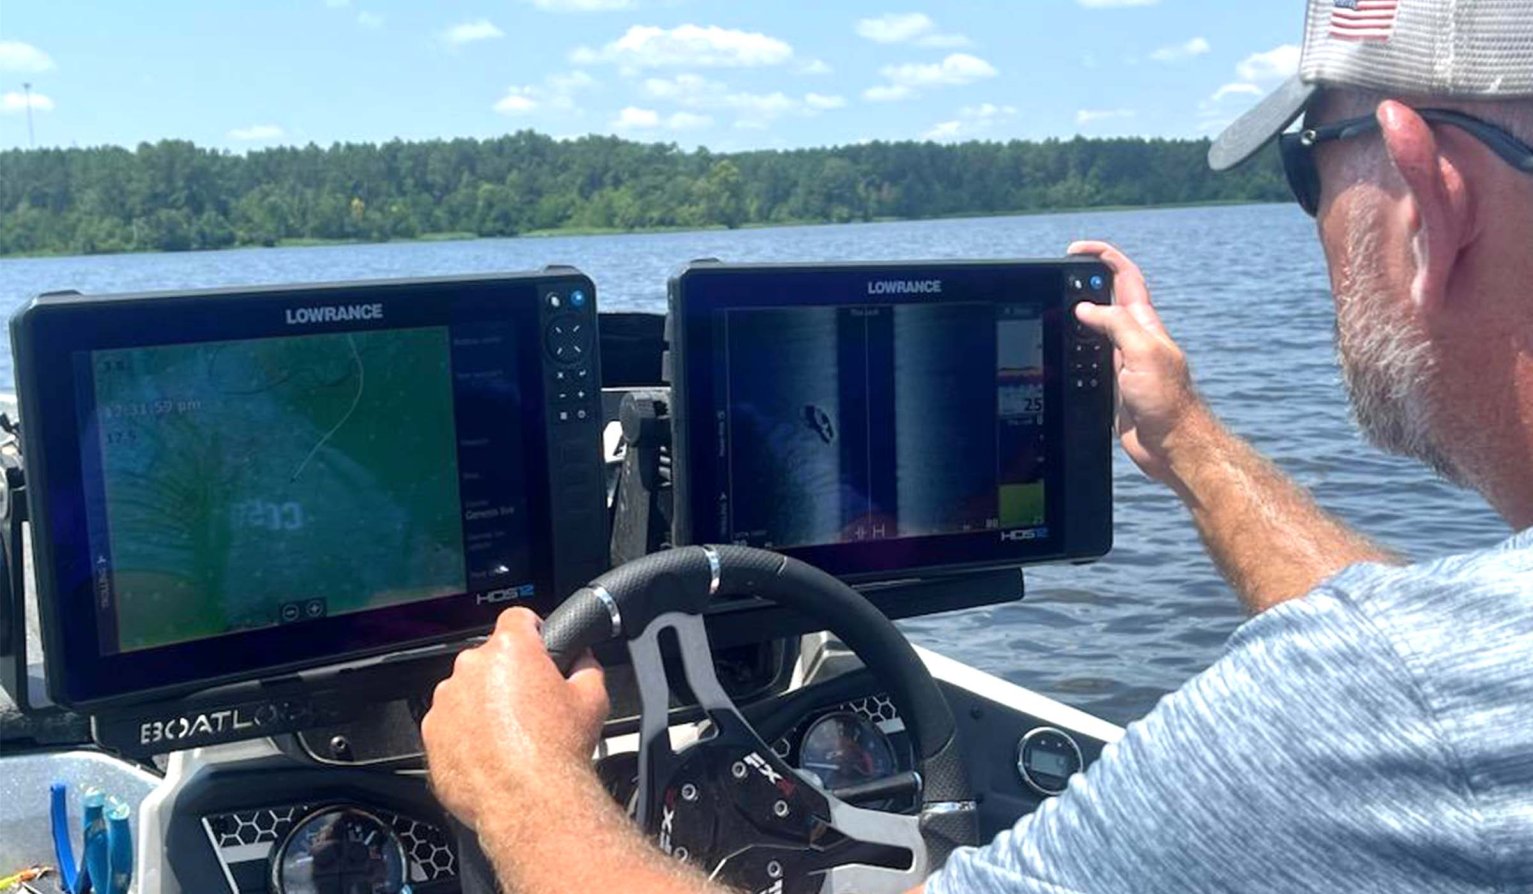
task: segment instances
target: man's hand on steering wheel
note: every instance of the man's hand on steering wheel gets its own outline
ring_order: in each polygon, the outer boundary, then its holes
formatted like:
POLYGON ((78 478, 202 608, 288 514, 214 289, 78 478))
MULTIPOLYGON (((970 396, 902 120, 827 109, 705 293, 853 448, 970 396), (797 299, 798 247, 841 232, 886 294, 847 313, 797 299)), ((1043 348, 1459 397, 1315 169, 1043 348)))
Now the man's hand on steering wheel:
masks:
POLYGON ((931 672, 893 624, 859 593, 829 575, 781 555, 737 546, 680 548, 638 559, 603 575, 569 597, 541 628, 528 611, 503 614, 489 643, 461 655, 452 677, 440 685, 421 728, 433 782, 442 803, 470 828, 459 834, 459 856, 474 878, 463 877, 466 892, 480 894, 493 888, 484 856, 501 884, 528 893, 622 888, 635 894, 719 891, 708 879, 744 889, 803 894, 836 889, 898 894, 917 886, 955 847, 978 842, 976 809, 954 718, 931 672), (802 612, 842 640, 885 685, 914 743, 920 804, 914 813, 896 814, 857 808, 801 777, 777 756, 740 712, 716 678, 703 614, 713 598, 757 597, 802 612), (609 798, 589 763, 608 704, 589 647, 614 640, 626 641, 640 700, 639 784, 634 822, 609 798), (685 680, 707 722, 707 734, 684 749, 674 749, 667 731, 672 689, 660 646, 669 636, 685 680))
POLYGON ((475 830, 483 814, 493 809, 527 814, 523 806, 565 794, 548 790, 551 784, 568 783, 572 774, 591 773, 591 759, 609 709, 602 670, 589 654, 582 658, 568 679, 559 672, 543 644, 538 616, 524 608, 513 608, 501 614, 494 632, 484 644, 458 654, 452 675, 436 687, 431 708, 421 727, 433 789, 443 806, 475 830))

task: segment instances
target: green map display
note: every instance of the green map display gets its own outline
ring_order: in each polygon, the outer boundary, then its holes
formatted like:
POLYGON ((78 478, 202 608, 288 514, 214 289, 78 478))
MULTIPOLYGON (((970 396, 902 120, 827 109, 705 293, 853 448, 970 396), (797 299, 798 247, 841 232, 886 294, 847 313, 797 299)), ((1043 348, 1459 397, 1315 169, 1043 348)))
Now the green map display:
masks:
POLYGON ((119 650, 127 651, 466 592, 448 330, 438 327, 97 351, 92 358, 119 650))

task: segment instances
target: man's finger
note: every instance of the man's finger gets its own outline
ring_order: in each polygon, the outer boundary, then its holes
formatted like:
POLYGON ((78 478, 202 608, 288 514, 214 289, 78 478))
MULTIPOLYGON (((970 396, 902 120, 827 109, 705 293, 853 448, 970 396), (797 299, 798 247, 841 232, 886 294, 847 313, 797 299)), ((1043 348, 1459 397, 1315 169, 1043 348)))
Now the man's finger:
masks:
POLYGON ((1127 308, 1119 306, 1103 306, 1081 301, 1076 307, 1077 318, 1089 328, 1109 338, 1116 349, 1125 355, 1125 361, 1130 356, 1153 350, 1159 343, 1127 308))
POLYGON ((524 635, 529 631, 537 635, 540 623, 538 616, 530 610, 524 607, 513 607, 502 612, 498 617, 495 630, 496 633, 510 633, 514 635, 524 635))
POLYGON ((1109 243, 1089 240, 1072 243, 1068 250, 1070 254, 1095 255, 1114 272, 1113 290, 1115 303, 1120 306, 1152 305, 1147 285, 1140 269, 1127 255, 1109 243))
POLYGON ((608 710, 608 698, 604 680, 604 671, 588 649, 576 663, 569 678, 569 683, 589 714, 601 714, 604 718, 608 710))

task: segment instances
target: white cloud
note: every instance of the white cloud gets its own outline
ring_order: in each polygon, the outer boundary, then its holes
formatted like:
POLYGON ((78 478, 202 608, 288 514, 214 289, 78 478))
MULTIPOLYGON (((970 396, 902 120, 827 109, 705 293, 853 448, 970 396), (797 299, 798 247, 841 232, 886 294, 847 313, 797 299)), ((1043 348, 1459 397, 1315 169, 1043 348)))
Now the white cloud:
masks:
POLYGON ((919 13, 892 13, 877 17, 861 19, 856 23, 855 30, 858 35, 878 43, 901 43, 912 39, 935 28, 934 22, 926 15, 919 13))
POLYGON ((875 102, 887 102, 903 100, 913 95, 914 91, 905 86, 891 85, 879 85, 865 89, 862 95, 864 99, 875 102))
POLYGON ((889 13, 880 16, 862 19, 857 22, 854 30, 859 36, 872 41, 886 44, 909 43, 932 47, 956 47, 969 45, 969 39, 962 34, 938 32, 936 24, 930 17, 922 13, 889 13))
POLYGON ((629 106, 622 109, 617 118, 610 123, 612 127, 618 129, 650 129, 658 127, 660 122, 660 117, 658 111, 629 106))
POLYGON ((573 12, 577 13, 609 11, 628 9, 636 7, 635 0, 527 0, 540 10, 555 12, 573 12))
POLYGON ((30 100, 27 93, 20 91, 11 91, 0 95, 0 113, 9 114, 24 112, 28 107, 28 102, 33 110, 43 112, 52 111, 55 107, 54 101, 48 96, 35 92, 30 93, 30 100))
POLYGON ((556 74, 548 76, 545 81, 550 90, 558 94, 568 95, 579 91, 597 86, 597 82, 591 75, 581 70, 574 70, 564 74, 556 74))
POLYGON ((619 38, 598 49, 582 47, 575 50, 571 58, 578 63, 610 62, 631 69, 678 67, 754 67, 780 65, 792 60, 794 50, 786 42, 764 34, 720 27, 685 24, 672 29, 635 25, 619 38))
POLYGON ((541 84, 508 86, 506 95, 494 104, 493 109, 497 112, 509 115, 527 114, 544 108, 562 112, 578 112, 575 96, 579 92, 597 86, 597 81, 584 71, 576 70, 566 73, 548 75, 541 84))
POLYGON ((1160 0, 1077 0, 1077 4, 1086 8, 1120 8, 1153 6, 1158 4, 1160 0))
POLYGON ((455 25, 443 32, 442 37, 446 42, 454 46, 491 39, 496 39, 504 37, 504 32, 487 19, 479 19, 474 21, 466 22, 455 25))
POLYGON ((1258 85, 1242 82, 1236 82, 1223 85, 1212 95, 1211 102, 1216 103, 1229 96, 1238 95, 1262 96, 1264 91, 1258 85))
POLYGON ((957 119, 941 122, 921 134, 921 140, 948 141, 964 138, 976 138, 992 130, 998 121, 1015 116, 1018 110, 1013 106, 987 103, 960 108, 957 119))
POLYGON ((358 24, 364 27, 371 28, 381 28, 385 21, 383 16, 371 12, 363 11, 358 13, 357 18, 358 24))
POLYGON ((1248 82, 1276 81, 1284 79, 1296 73, 1299 66, 1301 51, 1299 45, 1285 44, 1265 52, 1253 54, 1238 64, 1236 70, 1241 80, 1248 82))
POLYGON ((883 67, 880 72, 890 83, 869 88, 863 92, 864 99, 877 102, 895 101, 912 97, 919 89, 936 86, 951 86, 962 85, 997 76, 998 72, 989 62, 969 54, 957 53, 949 55, 939 63, 911 63, 883 67))
POLYGON ((774 119, 790 114, 811 115, 845 106, 847 101, 841 96, 807 93, 800 99, 779 91, 756 93, 732 90, 724 83, 692 73, 683 73, 670 78, 652 77, 646 79, 640 87, 648 97, 688 108, 733 112, 737 117, 736 126, 761 126, 774 119))
POLYGON ((666 118, 665 123, 667 128, 673 130, 687 130, 705 128, 712 125, 713 120, 710 116, 687 112, 676 112, 666 118))
POLYGON ((946 141, 956 139, 960 136, 962 128, 962 122, 955 120, 938 123, 921 135, 921 140, 936 141, 946 141))
POLYGON ((969 54, 958 53, 949 55, 939 63, 910 63, 882 68, 881 72, 892 84, 914 88, 943 85, 961 85, 996 76, 998 72, 989 62, 969 54))
POLYGON ((650 77, 643 82, 642 88, 649 96, 660 99, 679 101, 685 97, 694 96, 701 92, 724 87, 720 82, 712 81, 697 74, 686 73, 670 78, 650 77))
POLYGON ((35 73, 51 70, 56 66, 48 54, 34 46, 20 41, 0 41, 0 71, 25 72, 35 73))
POLYGON ((1125 109, 1099 110, 1083 110, 1077 112, 1075 121, 1078 127, 1083 127, 1100 121, 1130 118, 1136 115, 1136 111, 1125 109))
POLYGON ((976 120, 990 120, 1005 117, 1011 117, 1017 115, 1017 110, 1013 105, 999 106, 990 103, 984 103, 977 106, 972 106, 961 108, 959 113, 961 117, 976 120))
POLYGON ((1159 48, 1149 55, 1153 61, 1168 63, 1181 61, 1209 53, 1212 49, 1209 41, 1200 35, 1180 44, 1170 45, 1159 48))
POLYGON ((833 69, 829 64, 820 59, 815 59, 807 62, 798 69, 799 73, 810 75, 826 75, 832 73, 833 69))
POLYGON ((229 130, 226 136, 230 139, 240 141, 262 141, 278 139, 284 135, 284 131, 280 126, 269 124, 262 124, 241 128, 229 130))
POLYGON ((507 94, 494 104, 493 109, 497 112, 509 115, 525 114, 537 110, 540 105, 538 100, 520 91, 527 89, 514 87, 509 89, 507 94))
POLYGON ((610 123, 611 127, 617 130, 653 130, 662 128, 675 131, 700 129, 712 125, 713 119, 706 115, 688 112, 676 112, 668 116, 662 116, 657 110, 629 106, 622 109, 617 118, 610 123))

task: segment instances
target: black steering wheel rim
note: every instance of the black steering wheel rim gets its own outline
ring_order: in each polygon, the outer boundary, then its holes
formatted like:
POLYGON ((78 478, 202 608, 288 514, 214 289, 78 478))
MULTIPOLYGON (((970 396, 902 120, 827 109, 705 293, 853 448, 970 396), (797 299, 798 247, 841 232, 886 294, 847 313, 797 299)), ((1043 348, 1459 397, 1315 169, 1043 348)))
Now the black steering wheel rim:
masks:
MULTIPOLYGON (((913 745, 922 785, 920 826, 927 870, 937 868, 955 847, 979 842, 972 790, 950 706, 913 647, 881 611, 845 583, 805 563, 770 551, 738 546, 684 547, 642 557, 604 574, 566 600, 543 623, 544 642, 559 668, 566 673, 587 649, 614 640, 627 640, 631 651, 663 619, 684 616, 697 621, 713 599, 752 595, 791 609, 823 626, 849 647, 880 680, 905 723, 913 745)), ((731 701, 730 712, 739 717, 731 701)))

